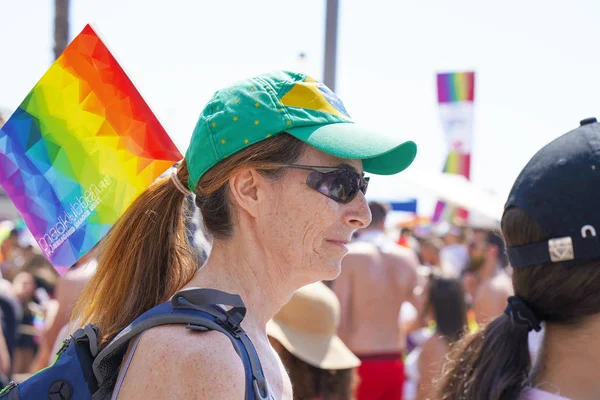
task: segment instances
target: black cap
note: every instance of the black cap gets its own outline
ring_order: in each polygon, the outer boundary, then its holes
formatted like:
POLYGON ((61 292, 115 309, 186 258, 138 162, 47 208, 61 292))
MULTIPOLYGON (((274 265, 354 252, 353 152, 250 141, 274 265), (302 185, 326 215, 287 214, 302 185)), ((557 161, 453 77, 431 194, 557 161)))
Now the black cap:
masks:
POLYGON ((600 258, 600 242, 597 237, 600 232, 600 125, 595 118, 588 118, 581 121, 580 126, 555 140, 544 147, 532 158, 519 175, 510 193, 505 209, 512 207, 520 208, 541 227, 548 236, 549 240, 518 247, 507 248, 507 253, 512 267, 522 267, 550 262, 559 262, 569 266, 586 261, 600 258))

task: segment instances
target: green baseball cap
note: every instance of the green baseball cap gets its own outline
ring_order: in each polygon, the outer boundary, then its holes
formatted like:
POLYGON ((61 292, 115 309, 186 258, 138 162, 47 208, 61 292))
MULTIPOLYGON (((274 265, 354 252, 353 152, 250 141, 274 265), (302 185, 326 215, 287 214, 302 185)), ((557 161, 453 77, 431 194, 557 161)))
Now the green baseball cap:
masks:
POLYGON ((287 133, 320 150, 340 158, 362 159, 364 171, 375 174, 388 175, 397 173, 408 167, 416 157, 417 147, 414 142, 378 133, 371 129, 354 124, 340 99, 325 85, 304 74, 284 71, 277 71, 241 81, 216 92, 204 109, 194 130, 186 155, 189 177, 188 186, 193 192, 203 174, 224 159, 247 147, 280 133, 287 133))

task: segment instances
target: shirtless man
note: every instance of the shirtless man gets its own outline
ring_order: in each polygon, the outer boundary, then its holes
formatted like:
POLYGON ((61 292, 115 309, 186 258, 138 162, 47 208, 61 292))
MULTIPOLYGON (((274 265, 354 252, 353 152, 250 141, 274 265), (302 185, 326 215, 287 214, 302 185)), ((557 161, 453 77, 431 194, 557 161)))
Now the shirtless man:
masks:
MULTIPOLYGON (((507 298, 513 294, 511 278, 506 269, 507 264, 504 241, 498 233, 493 232, 489 232, 486 236, 485 242, 481 251, 481 256, 483 259, 483 265, 479 268, 478 277, 479 284, 476 288, 473 303, 477 324, 484 324, 489 322, 503 313, 507 303, 507 298)), ((472 255, 478 256, 474 252, 472 255)))
POLYGON ((360 383, 357 393, 358 400, 371 399, 401 399, 404 380, 404 368, 401 355, 405 345, 405 335, 397 322, 402 302, 412 301, 413 291, 416 285, 418 260, 416 254, 411 250, 398 245, 384 234, 384 227, 387 210, 382 204, 371 202, 369 206, 372 214, 372 223, 360 233, 358 239, 350 244, 348 253, 342 262, 342 272, 332 285, 341 303, 341 321, 338 334, 345 343, 361 360, 363 364, 359 367, 360 383))

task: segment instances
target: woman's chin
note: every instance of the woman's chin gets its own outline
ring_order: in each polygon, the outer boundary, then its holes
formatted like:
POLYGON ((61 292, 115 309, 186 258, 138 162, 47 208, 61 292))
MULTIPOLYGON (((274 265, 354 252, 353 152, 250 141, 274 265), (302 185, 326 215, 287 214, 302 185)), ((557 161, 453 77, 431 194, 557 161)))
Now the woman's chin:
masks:
POLYGON ((336 279, 339 275, 341 271, 341 260, 336 262, 335 262, 324 267, 321 272, 322 272, 323 277, 318 280, 325 280, 327 281, 336 279))
POLYGON ((331 281, 337 278, 341 271, 341 260, 329 260, 321 262, 317 265, 313 264, 303 270, 303 275, 309 282, 305 283, 307 284, 319 281, 331 281))

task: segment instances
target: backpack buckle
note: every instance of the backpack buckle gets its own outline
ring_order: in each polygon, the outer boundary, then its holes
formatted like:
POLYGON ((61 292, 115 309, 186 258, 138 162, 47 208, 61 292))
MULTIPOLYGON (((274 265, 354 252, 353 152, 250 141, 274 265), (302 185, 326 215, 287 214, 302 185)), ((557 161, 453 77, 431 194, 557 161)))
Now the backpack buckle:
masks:
POLYGON ((218 320, 220 325, 222 326, 234 335, 234 337, 238 338, 240 333, 244 332, 243 331, 240 325, 244 317, 244 316, 237 312, 231 313, 231 309, 229 312, 225 313, 227 319, 223 320, 218 320))
POLYGON ((254 378, 252 382, 252 384, 255 395, 256 398, 262 400, 268 400, 269 393, 265 382, 266 382, 263 378, 259 383, 259 379, 254 378))

